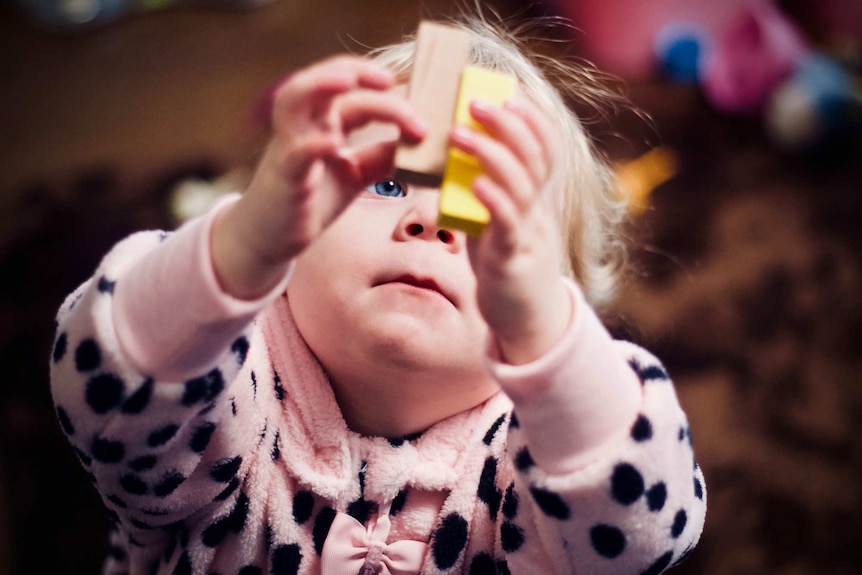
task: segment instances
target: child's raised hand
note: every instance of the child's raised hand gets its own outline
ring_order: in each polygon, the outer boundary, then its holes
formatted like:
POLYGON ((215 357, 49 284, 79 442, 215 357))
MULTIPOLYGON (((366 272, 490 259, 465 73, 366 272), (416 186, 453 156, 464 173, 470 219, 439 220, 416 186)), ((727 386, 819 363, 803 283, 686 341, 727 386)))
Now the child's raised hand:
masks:
POLYGON ((548 195, 554 156, 551 131, 547 121, 529 101, 519 95, 499 109, 475 100, 471 105, 471 115, 489 134, 458 126, 451 133, 451 144, 476 157, 485 172, 474 180, 473 191, 490 212, 490 221, 481 237, 467 239, 470 261, 477 279, 477 298, 480 311, 494 333, 504 359, 513 364, 525 363, 538 358, 559 340, 569 322, 571 311, 570 299, 560 276, 561 249, 559 227, 551 208, 548 195))
POLYGON ((424 125, 402 96, 389 91, 396 79, 388 69, 367 59, 354 56, 337 56, 296 72, 285 80, 276 91, 272 114, 273 136, 243 197, 216 222, 212 239, 214 265, 222 287, 237 297, 254 297, 273 287, 291 259, 303 251, 349 204, 364 187, 391 170, 396 141, 380 142, 359 148, 348 146, 349 133, 372 122, 389 123, 399 130, 403 139, 420 139, 425 133, 424 125))

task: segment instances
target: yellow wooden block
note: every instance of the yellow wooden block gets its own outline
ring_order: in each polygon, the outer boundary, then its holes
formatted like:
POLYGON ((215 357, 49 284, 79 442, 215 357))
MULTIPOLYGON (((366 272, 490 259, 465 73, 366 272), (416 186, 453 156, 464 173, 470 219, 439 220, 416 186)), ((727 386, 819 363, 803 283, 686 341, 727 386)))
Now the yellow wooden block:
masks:
POLYGON ((438 226, 447 229, 458 229, 476 237, 481 234, 490 217, 487 208, 475 197, 471 187, 473 179, 483 171, 475 160, 469 161, 455 159, 450 156, 441 190, 439 203, 438 226))
MULTIPOLYGON (((472 180, 483 171, 475 158, 456 149, 450 149, 441 189, 438 223, 441 227, 461 230, 475 236, 481 234, 490 217, 487 209, 475 196, 472 191, 472 180)), ((458 125, 467 125, 475 129, 482 129, 471 117, 469 110, 470 102, 479 99, 491 105, 500 106, 515 95, 518 80, 512 75, 475 66, 467 66, 462 73, 454 123, 458 125)))

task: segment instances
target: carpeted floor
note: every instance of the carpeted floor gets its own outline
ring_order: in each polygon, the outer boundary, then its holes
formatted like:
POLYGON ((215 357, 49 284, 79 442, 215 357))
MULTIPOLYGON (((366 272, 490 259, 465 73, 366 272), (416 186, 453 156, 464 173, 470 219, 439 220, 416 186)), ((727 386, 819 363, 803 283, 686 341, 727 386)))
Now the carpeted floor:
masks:
POLYGON ((693 429, 695 443, 706 475, 709 497, 706 529, 700 546, 678 573, 702 574, 857 574, 862 563, 862 389, 862 232, 859 225, 862 206, 858 142, 830 152, 830 160, 780 158, 744 126, 723 127, 719 118, 696 124, 709 137, 689 135, 674 143, 684 152, 688 169, 656 193, 654 208, 641 222, 637 262, 645 272, 623 294, 616 323, 619 332, 655 350, 673 375, 693 429))
MULTIPOLYGON (((796 158, 778 153, 764 137, 758 122, 717 116, 692 88, 651 83, 629 85, 630 99, 653 117, 653 125, 625 112, 596 128, 600 142, 614 158, 630 157, 659 142, 680 154, 680 173, 653 193, 650 208, 631 223, 634 272, 607 320, 615 333, 650 347, 666 362, 688 414, 710 497, 706 527, 700 546, 672 573, 707 575, 851 575, 862 565, 862 353, 862 162, 862 145, 855 134, 814 155, 796 158)), ((141 228, 174 226, 168 203, 176 184, 189 178, 212 179, 232 168, 247 150, 196 148, 180 134, 164 160, 153 147, 159 140, 132 134, 133 148, 151 152, 130 177, 127 165, 77 153, 74 163, 60 141, 62 157, 45 144, 46 174, 6 162, 0 232, 0 363, 8 368, 0 393, 0 574, 58 573, 87 574, 98 572, 108 522, 96 495, 61 436, 48 394, 47 371, 54 313, 62 298, 93 270, 100 256, 118 239, 141 228)), ((239 108, 250 105, 255 88, 272 68, 244 77, 245 89, 233 93, 239 108)), ((69 45, 82 53, 106 49, 94 39, 69 45)), ((196 88, 209 87, 209 77, 197 76, 196 88)), ((153 118, 169 126, 183 117, 153 118)), ((90 127, 88 142, 103 133, 90 127)), ((230 136, 211 128, 216 141, 230 136)), ((159 27, 152 21, 135 31, 159 27)))

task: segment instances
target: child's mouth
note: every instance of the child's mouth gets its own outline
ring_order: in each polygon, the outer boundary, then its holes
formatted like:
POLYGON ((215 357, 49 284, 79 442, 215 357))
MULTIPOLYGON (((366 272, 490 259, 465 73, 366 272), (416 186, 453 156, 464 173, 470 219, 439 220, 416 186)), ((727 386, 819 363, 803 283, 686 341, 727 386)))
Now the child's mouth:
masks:
POLYGON ((433 291, 441 295, 454 305, 452 298, 445 292, 433 278, 422 277, 418 277, 408 274, 404 274, 393 279, 386 283, 400 283, 422 289, 433 291))

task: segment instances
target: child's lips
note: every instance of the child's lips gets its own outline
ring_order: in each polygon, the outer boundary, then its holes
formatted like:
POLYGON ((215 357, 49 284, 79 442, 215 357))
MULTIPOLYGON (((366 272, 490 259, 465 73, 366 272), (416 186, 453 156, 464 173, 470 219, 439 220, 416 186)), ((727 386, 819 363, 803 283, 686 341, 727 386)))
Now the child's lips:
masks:
POLYGON ((451 303, 457 307, 456 301, 452 295, 445 289, 433 278, 425 276, 418 276, 410 274, 402 274, 382 282, 379 282, 378 286, 387 283, 400 283, 412 286, 418 288, 437 292, 445 298, 451 303))

